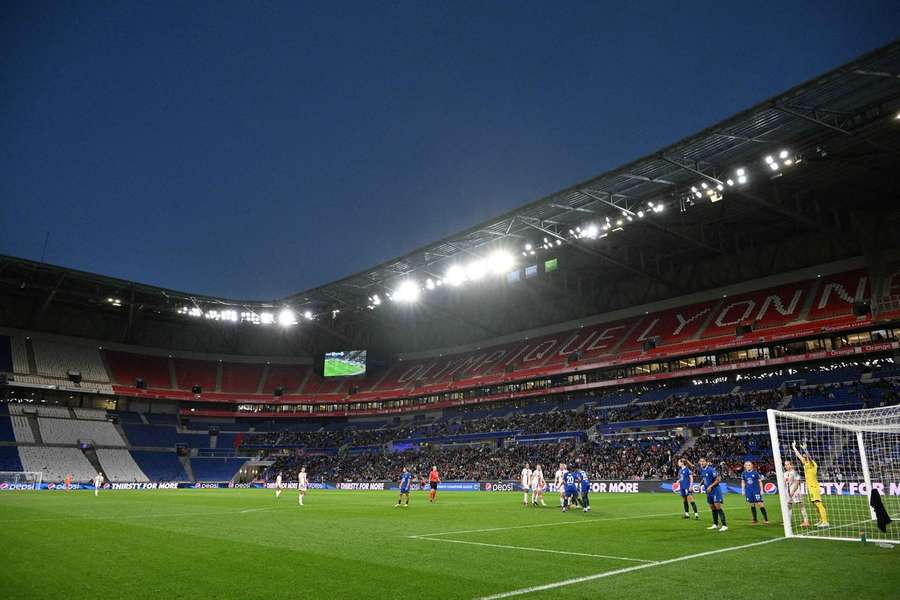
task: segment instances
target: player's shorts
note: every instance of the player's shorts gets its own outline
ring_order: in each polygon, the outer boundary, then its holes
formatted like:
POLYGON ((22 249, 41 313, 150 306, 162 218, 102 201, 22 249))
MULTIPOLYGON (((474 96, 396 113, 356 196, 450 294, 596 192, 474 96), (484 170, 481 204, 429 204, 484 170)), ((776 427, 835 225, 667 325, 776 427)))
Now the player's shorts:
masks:
POLYGON ((590 485, 588 484, 586 485, 582 485, 580 491, 582 495, 587 495, 590 491, 590 485))
POLYGON ((400 491, 400 493, 403 494, 407 494, 410 492, 410 488, 402 488, 401 486, 400 491))
POLYGON ((801 504, 802 502, 802 497, 799 493, 791 496, 790 501, 793 504, 801 504))
POLYGON ((692 490, 690 489, 690 485, 686 485, 682 484, 679 491, 681 497, 685 498, 688 496, 692 495, 692 490))
POLYGON ((298 485, 298 490, 301 491, 307 491, 308 489, 308 485, 306 484, 300 484, 302 485, 298 485))
POLYGON ((430 482, 430 486, 432 490, 437 490, 438 486, 438 483, 436 482, 430 482))
POLYGON ((568 497, 572 497, 576 495, 577 495, 577 489, 574 485, 570 486, 567 485, 565 488, 565 496, 568 497))
POLYGON ((745 498, 748 503, 759 503, 763 502, 762 495, 758 493, 753 493, 749 492, 745 492, 745 498))
POLYGON ((817 481, 813 486, 807 481, 807 492, 809 499, 813 502, 822 501, 821 493, 817 481))
POLYGON ((530 492, 532 489, 532 487, 528 485, 523 484, 522 487, 522 491, 526 492, 530 492))
POLYGON ((722 492, 717 489, 712 492, 707 492, 707 500, 708 504, 723 503, 723 497, 722 492))

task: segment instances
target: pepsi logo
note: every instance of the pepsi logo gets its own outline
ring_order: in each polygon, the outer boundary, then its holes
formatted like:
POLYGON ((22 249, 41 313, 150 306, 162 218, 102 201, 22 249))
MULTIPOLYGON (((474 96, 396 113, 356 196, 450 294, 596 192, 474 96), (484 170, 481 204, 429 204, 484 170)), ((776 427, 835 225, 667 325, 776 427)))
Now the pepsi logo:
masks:
POLYGON ((6 490, 9 488, 9 484, 7 482, 3 482, 1 483, 0 484, 0 490, 6 490))
POLYGON ((672 487, 672 491, 675 492, 680 492, 681 486, 680 481, 677 481, 673 483, 672 487))
POLYGON ((768 494, 772 494, 777 492, 777 487, 774 483, 770 482, 766 482, 763 487, 764 492, 768 494))

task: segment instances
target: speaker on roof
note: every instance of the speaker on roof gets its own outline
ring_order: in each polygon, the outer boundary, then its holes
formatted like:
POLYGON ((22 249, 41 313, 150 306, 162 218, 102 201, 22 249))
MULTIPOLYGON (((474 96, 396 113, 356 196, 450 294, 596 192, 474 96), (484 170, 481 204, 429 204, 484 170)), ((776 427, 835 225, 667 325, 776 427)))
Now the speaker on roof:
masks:
POLYGON ((870 306, 869 302, 865 301, 858 301, 853 303, 853 315, 859 317, 868 315, 870 312, 870 306))
POLYGON ((76 385, 80 385, 82 378, 82 373, 78 370, 68 370, 67 375, 69 381, 76 385))
POLYGON ((576 351, 571 353, 567 356, 567 360, 569 364, 573 363, 578 362, 582 355, 581 351, 576 351))
POLYGON ((192 388, 192 393, 196 395, 200 395, 202 392, 202 387, 199 385, 193 385, 192 388))
POLYGON ((642 342, 642 351, 645 352, 651 351, 657 347, 657 341, 654 337, 653 339, 647 339, 642 342))
POLYGON ((284 393, 284 387, 282 386, 278 386, 273 389, 273 396, 276 397, 282 397, 284 393))
POLYGON ((516 365, 514 364, 507 364, 504 369, 505 373, 513 373, 516 369, 516 365))
POLYGON ((143 390, 147 389, 146 381, 142 378, 136 378, 135 381, 135 388, 143 390))
POLYGON ((753 332, 753 322, 744 322, 738 324, 735 329, 735 336, 741 336, 749 334, 753 332))
POLYGON ((351 386, 348 391, 349 393, 349 395, 353 395, 357 393, 358 393, 359 389, 358 386, 351 386))

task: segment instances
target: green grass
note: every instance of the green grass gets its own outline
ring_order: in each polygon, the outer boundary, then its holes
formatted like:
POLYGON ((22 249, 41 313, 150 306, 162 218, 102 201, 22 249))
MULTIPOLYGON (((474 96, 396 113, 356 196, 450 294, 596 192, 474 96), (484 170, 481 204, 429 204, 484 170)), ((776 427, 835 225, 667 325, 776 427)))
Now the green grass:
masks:
POLYGON ((410 509, 394 509, 394 492, 311 491, 303 508, 289 490, 277 502, 269 490, 163 490, 65 494, 61 492, 6 492, 0 495, 0 521, 3 531, 0 588, 6 598, 98 598, 125 597, 133 599, 206 598, 473 598, 641 565, 650 567, 517 597, 526 598, 713 598, 719 599, 893 598, 900 586, 900 548, 888 550, 870 544, 817 540, 784 540, 667 565, 582 555, 603 555, 654 562, 778 538, 783 534, 775 505, 773 525, 751 527, 743 501, 727 505, 730 532, 705 531, 709 518, 704 506, 701 522, 679 518, 680 500, 672 495, 593 495, 593 513, 562 513, 555 509, 524 509, 518 493, 444 492, 432 506, 423 492, 414 492, 410 509), (473 529, 495 530, 432 536, 427 535, 473 529), (573 554, 544 553, 520 548, 554 550, 573 554))
POLYGON ((333 377, 352 376, 364 374, 366 369, 364 365, 345 361, 341 359, 326 359, 324 366, 324 375, 327 377, 333 377))

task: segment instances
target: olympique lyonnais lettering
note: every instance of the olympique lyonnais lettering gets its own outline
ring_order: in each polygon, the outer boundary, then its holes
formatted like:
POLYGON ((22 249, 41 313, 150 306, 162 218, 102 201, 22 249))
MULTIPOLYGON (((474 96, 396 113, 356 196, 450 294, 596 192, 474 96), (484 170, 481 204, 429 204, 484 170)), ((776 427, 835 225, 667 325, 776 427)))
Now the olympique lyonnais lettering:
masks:
MULTIPOLYGON (((404 385, 415 381, 436 382, 454 377, 481 374, 499 370, 510 364, 517 364, 524 367, 540 365, 551 358, 565 357, 577 350, 588 354, 610 349, 620 344, 631 329, 635 330, 624 343, 625 348, 648 340, 659 339, 668 344, 684 340, 697 333, 702 324, 712 315, 709 327, 714 330, 726 328, 748 321, 764 322, 771 315, 779 315, 784 323, 795 321, 800 317, 804 294, 812 288, 810 282, 802 282, 786 289, 762 291, 751 297, 744 296, 731 300, 726 300, 714 310, 716 303, 707 302, 648 316, 642 319, 631 319, 632 326, 620 323, 592 327, 576 332, 570 331, 522 342, 518 347, 514 344, 475 353, 445 357, 410 365, 395 381, 404 385)), ((865 297, 867 286, 867 276, 860 274, 855 280, 843 281, 848 274, 833 277, 840 280, 824 282, 812 305, 821 311, 836 301, 842 305, 851 305, 857 300, 865 297)))

